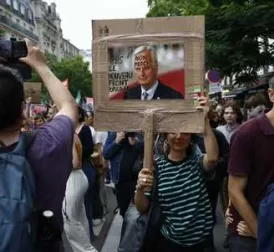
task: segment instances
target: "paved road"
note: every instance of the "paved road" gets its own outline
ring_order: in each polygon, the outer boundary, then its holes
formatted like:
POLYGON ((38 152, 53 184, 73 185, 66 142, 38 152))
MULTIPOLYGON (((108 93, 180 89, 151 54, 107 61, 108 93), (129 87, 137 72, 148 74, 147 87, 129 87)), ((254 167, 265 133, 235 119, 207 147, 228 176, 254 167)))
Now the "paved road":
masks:
MULTIPOLYGON (((117 247, 119 243, 120 238, 120 234, 122 223, 122 218, 118 215, 116 215, 114 219, 103 247, 101 251, 102 252, 117 252, 117 247)), ((225 229, 222 215, 220 209, 220 207, 218 207, 217 212, 217 223, 214 230, 214 233, 216 252, 227 252, 229 251, 223 248, 223 244, 225 237, 225 229)))
MULTIPOLYGON (((100 225, 93 227, 94 235, 96 236, 93 243, 91 244, 100 252, 105 242, 106 238, 107 237, 112 224, 113 224, 114 213, 114 209, 117 207, 116 199, 113 193, 112 186, 108 186, 110 187, 107 187, 108 207, 108 213, 104 218, 103 222, 100 225)), ((63 240, 64 248, 65 252, 73 252, 71 248, 65 235, 63 235, 63 240)), ((112 251, 116 252, 115 250, 112 251)))
MULTIPOLYGON (((98 236, 95 240, 93 245, 101 252, 117 252, 117 247, 119 243, 122 223, 122 218, 117 214, 113 217, 113 211, 116 206, 116 200, 114 195, 112 192, 111 188, 108 189, 109 207, 109 213, 106 217, 106 220, 100 225, 94 228, 94 233, 98 236)), ((217 210, 217 223, 215 227, 214 234, 215 240, 216 252, 227 252, 229 251, 223 248, 223 243, 225 236, 225 231, 223 218, 219 207, 217 210)), ((70 247, 65 237, 64 238, 64 242, 65 252, 73 252, 70 247)))

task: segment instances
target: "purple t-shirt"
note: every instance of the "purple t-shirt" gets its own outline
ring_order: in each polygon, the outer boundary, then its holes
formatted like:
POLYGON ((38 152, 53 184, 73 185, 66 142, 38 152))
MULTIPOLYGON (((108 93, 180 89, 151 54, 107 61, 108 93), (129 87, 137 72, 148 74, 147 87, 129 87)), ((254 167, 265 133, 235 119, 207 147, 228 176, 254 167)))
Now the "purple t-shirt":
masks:
POLYGON ((56 216, 61 217, 62 202, 65 194, 66 184, 69 175, 72 169, 72 150, 74 135, 74 125, 72 120, 66 116, 60 115, 55 118, 50 122, 45 124, 38 129, 37 135, 28 152, 28 159, 35 176, 37 201, 38 207, 40 207, 44 210, 52 210, 56 216))

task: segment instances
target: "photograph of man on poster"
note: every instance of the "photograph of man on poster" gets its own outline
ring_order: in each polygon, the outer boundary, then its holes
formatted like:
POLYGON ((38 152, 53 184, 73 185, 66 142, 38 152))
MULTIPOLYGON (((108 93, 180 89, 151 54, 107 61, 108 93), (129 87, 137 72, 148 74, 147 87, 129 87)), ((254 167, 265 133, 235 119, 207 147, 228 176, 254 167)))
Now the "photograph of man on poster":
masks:
POLYGON ((182 99, 184 98, 182 94, 163 83, 158 79, 158 63, 157 54, 153 47, 147 46, 140 46, 133 51, 132 59, 133 69, 136 80, 137 85, 135 87, 129 88, 125 91, 124 99, 130 100, 148 100, 171 99, 182 99))

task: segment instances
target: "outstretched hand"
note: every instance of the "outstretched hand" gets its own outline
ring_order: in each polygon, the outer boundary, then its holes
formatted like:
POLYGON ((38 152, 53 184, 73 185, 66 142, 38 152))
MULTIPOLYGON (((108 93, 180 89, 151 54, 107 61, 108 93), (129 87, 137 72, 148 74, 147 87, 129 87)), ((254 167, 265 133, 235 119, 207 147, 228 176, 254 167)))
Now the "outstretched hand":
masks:
POLYGON ((42 66, 46 66, 46 58, 44 54, 40 51, 38 47, 33 46, 30 40, 28 39, 24 39, 26 43, 28 51, 28 53, 26 57, 20 59, 20 61, 24 62, 25 63, 34 69, 37 69, 42 66))

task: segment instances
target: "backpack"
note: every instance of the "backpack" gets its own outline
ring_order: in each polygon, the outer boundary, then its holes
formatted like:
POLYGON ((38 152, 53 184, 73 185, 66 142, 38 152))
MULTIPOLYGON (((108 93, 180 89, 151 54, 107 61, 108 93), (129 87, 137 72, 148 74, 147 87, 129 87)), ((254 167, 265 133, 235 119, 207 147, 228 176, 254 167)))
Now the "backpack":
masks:
POLYGON ((273 212, 274 206, 274 183, 273 183, 268 186, 266 194, 261 202, 259 206, 258 217, 257 216, 258 222, 258 226, 257 251, 260 252, 273 252, 274 250, 274 242, 273 238, 274 232, 274 210, 273 212))
POLYGON ((32 251, 32 232, 33 234, 32 225, 32 215, 34 208, 35 180, 30 166, 26 156, 28 150, 35 137, 35 132, 20 133, 18 144, 12 152, 0 153, 0 238, 0 252, 27 252, 32 251))

